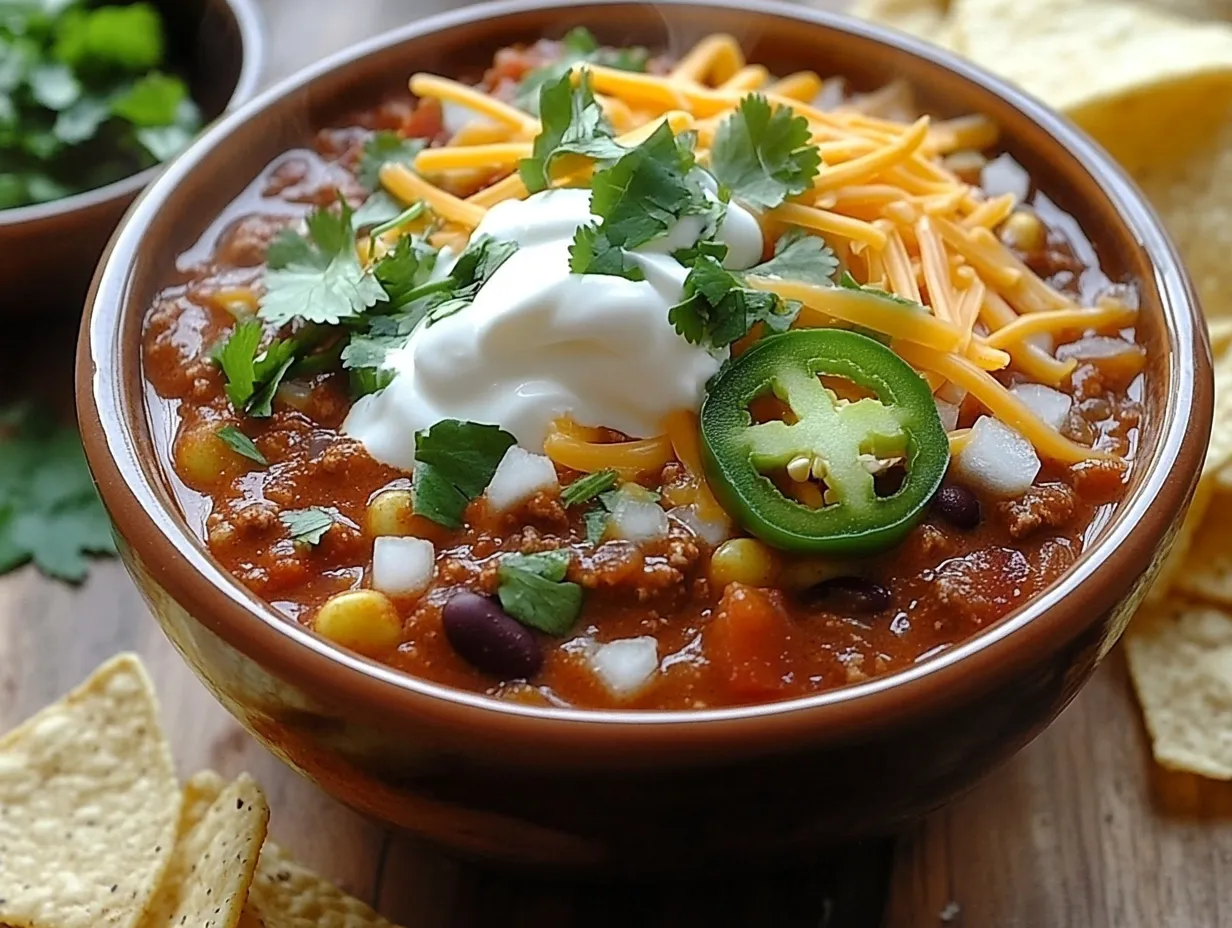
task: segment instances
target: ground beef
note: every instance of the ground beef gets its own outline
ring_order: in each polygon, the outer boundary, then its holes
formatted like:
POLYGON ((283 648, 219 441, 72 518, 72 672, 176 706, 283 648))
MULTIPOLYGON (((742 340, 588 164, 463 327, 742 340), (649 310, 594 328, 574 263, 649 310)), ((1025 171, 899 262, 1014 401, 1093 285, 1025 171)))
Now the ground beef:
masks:
POLYGON ((1074 464, 1069 471, 1069 481, 1078 494, 1089 502, 1109 502, 1115 500, 1123 490, 1126 468, 1122 462, 1114 460, 1091 459, 1074 464))
POLYGON ((279 232, 293 221, 292 217, 260 214, 252 214, 238 219, 222 234, 214 256, 219 263, 242 267, 254 267, 263 264, 270 243, 279 232))
POLYGON ((1025 556, 1019 551, 998 547, 989 547, 944 562, 935 573, 933 583, 935 597, 956 615, 977 626, 985 625, 1003 616, 1020 601, 1023 586, 1030 574, 1030 566, 1025 556))
POLYGON ((1074 515, 1078 502, 1078 497, 1074 490, 1064 484, 1047 484, 1032 487, 1020 498, 1000 503, 997 507, 998 513, 1005 521, 1011 538, 1022 539, 1043 528, 1056 529, 1064 527, 1074 515))

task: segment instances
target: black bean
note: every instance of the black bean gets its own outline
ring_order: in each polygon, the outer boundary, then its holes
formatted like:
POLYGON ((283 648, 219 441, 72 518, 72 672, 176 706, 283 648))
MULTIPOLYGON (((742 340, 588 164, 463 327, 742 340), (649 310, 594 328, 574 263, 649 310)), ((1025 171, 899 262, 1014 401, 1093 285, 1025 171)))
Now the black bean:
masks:
POLYGON ((542 655, 539 643, 532 632, 505 613, 495 600, 467 591, 461 591, 451 596, 442 609, 442 621, 446 637, 456 652, 475 667, 505 680, 532 677, 542 665, 542 655))
POLYGON ((977 497, 970 491, 958 485, 946 485, 938 492, 933 501, 934 509, 943 520, 957 528, 967 530, 977 527, 981 519, 981 509, 977 497))
POLYGON ((806 605, 859 614, 869 614, 885 611, 892 603, 892 594, 885 586, 863 577, 855 576, 838 576, 814 585, 799 594, 800 600, 806 605))

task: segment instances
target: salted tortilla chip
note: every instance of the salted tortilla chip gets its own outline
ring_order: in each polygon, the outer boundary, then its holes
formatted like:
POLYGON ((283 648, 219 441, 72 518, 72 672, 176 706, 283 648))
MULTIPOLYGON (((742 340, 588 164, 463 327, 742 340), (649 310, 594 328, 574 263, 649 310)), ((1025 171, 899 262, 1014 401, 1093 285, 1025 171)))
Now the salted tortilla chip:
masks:
POLYGON ((1232 607, 1232 495, 1216 492, 1189 547, 1187 556, 1175 575, 1175 589, 1202 599, 1232 607))
POLYGON ((262 851, 257 875, 251 887, 241 928, 316 928, 327 925, 331 928, 393 928, 392 924, 359 900, 343 892, 327 880, 295 861, 275 842, 268 842, 262 851))
POLYGON ((1126 634, 1126 652, 1131 674, 1151 737, 1154 756, 1161 765, 1217 779, 1232 779, 1232 616, 1221 610, 1182 603, 1141 611, 1126 634))
POLYGON ((851 10, 852 14, 915 36, 945 47, 954 48, 952 22, 948 14, 949 0, 857 0, 851 10))
POLYGON ((166 868, 174 842, 180 797, 169 747, 159 727, 157 703, 148 677, 136 655, 123 654, 105 663, 81 686, 0 739, 0 922, 18 928, 131 928, 137 924, 166 868))
POLYGON ((266 834, 269 816, 268 803, 256 782, 246 774, 242 775, 223 789, 203 812, 204 799, 211 790, 209 784, 188 801, 189 815, 182 816, 182 823, 189 826, 178 839, 162 885, 143 923, 143 928, 184 925, 205 928, 234 928, 239 922, 266 834), (199 820, 191 821, 191 815, 199 815, 199 820))

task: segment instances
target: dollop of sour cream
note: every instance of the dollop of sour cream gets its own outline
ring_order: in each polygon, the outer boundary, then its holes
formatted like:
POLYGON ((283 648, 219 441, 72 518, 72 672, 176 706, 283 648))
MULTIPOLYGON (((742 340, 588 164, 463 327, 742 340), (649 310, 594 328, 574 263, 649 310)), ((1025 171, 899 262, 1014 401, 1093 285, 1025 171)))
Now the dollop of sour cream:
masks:
MULTIPOLYGON (((702 217, 684 217, 663 236, 633 251, 633 259, 646 275, 642 282, 606 275, 576 275, 569 270, 569 247, 578 228, 593 221, 589 189, 555 189, 491 207, 474 233, 520 245, 479 290, 471 306, 430 325, 420 324, 403 348, 389 354, 386 364, 396 375, 384 391, 358 400, 345 421, 343 431, 360 440, 375 459, 408 470, 414 463, 415 433, 447 418, 497 425, 513 434, 523 448, 540 452, 552 422, 567 414, 580 424, 612 428, 637 438, 658 434, 663 418, 675 409, 700 407, 706 382, 716 371, 724 358, 681 338, 667 318, 670 307, 681 300, 686 271, 669 253, 695 244, 705 227, 702 217)), ((760 260, 764 241, 754 215, 731 203, 717 237, 729 246, 725 265, 734 269, 751 267, 760 260)))

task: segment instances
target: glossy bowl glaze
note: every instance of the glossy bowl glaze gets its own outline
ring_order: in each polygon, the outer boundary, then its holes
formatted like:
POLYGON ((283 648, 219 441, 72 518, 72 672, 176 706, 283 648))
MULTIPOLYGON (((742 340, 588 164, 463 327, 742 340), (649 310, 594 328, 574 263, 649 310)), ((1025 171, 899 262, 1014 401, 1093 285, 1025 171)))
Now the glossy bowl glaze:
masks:
POLYGON ((545 3, 517 1, 470 9, 419 23, 333 58, 272 90, 216 126, 149 188, 129 216, 94 284, 79 346, 78 401, 89 461, 122 541, 122 555, 170 639, 226 708, 284 760, 360 811, 465 851, 527 863, 644 868, 736 862, 886 830, 942 804, 1037 735, 1071 699, 1114 643, 1165 554, 1189 501, 1207 443, 1212 401, 1209 349, 1196 305, 1175 252, 1133 186, 1097 147, 1061 118, 995 79, 935 49, 871 26, 799 7, 768 3, 545 3), (1112 274, 1139 280, 1149 364, 1140 451, 1127 498, 1071 570, 1040 597, 966 643, 902 673, 806 698, 754 707, 684 712, 594 712, 513 705, 411 678, 335 647, 279 615, 221 570, 183 519, 158 461, 143 400, 140 342, 143 314, 176 257, 270 160, 357 105, 373 102, 416 70, 473 74, 501 45, 564 32, 585 23, 606 43, 636 42, 679 51, 710 31, 729 31, 744 40, 750 57, 783 74, 803 67, 848 76, 859 90, 905 77, 934 113, 987 113, 1004 128, 1004 144, 1058 204, 1080 219, 1112 274))
MULTIPOLYGON (((136 195, 156 176, 162 166, 155 166, 107 185, 54 201, 0 211, 0 316, 31 314, 35 312, 77 313, 108 240, 136 195)), ((258 86, 264 55, 264 40, 255 0, 162 0, 156 3, 166 24, 171 59, 182 68, 192 95, 207 121, 253 96, 258 86)))

